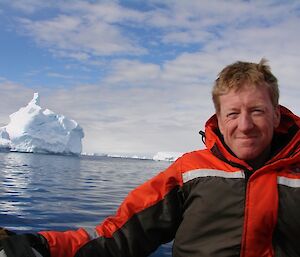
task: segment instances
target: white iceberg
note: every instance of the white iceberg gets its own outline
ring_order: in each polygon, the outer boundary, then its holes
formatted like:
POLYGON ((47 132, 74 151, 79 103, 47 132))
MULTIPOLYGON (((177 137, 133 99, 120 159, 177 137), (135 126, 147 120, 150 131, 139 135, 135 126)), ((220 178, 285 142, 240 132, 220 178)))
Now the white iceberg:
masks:
POLYGON ((184 154, 180 152, 160 152, 156 153, 153 157, 153 160, 158 161, 169 161, 173 162, 174 161, 178 158, 184 154))
POLYGON ((83 130, 76 121, 67 118, 63 115, 55 113, 48 109, 44 109, 40 106, 39 99, 39 94, 35 92, 33 99, 29 102, 27 106, 21 108, 16 112, 10 115, 10 120, 9 124, 1 128, 0 129, 0 148, 8 148, 12 151, 24 152, 41 153, 68 154, 72 154, 79 155, 82 150, 82 143, 81 141, 84 136, 83 130))

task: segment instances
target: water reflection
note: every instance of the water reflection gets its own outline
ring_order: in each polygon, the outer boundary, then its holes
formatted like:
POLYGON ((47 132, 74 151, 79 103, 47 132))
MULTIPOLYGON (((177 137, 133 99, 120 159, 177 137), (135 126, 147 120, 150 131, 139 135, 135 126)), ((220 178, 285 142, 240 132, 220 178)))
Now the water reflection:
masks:
POLYGON ((0 166, 1 171, 0 174, 0 181, 1 185, 0 190, 1 196, 0 201, 2 212, 6 213, 7 212, 13 214, 20 215, 24 215, 24 207, 26 207, 26 202, 30 201, 31 196, 29 188, 29 185, 31 181, 30 170, 27 163, 26 159, 23 155, 7 154, 3 154, 1 159, 0 166))
POLYGON ((38 225, 42 222, 48 224, 43 217, 45 217, 44 213, 47 212, 47 216, 57 212, 60 209, 65 208, 65 204, 61 196, 65 194, 61 193, 66 187, 72 187, 72 179, 80 169, 80 162, 79 158, 71 157, 66 160, 65 156, 41 155, 18 153, 0 153, 0 199, 1 209, 0 211, 1 219, 9 219, 12 228, 25 229, 32 229, 32 226, 38 225))

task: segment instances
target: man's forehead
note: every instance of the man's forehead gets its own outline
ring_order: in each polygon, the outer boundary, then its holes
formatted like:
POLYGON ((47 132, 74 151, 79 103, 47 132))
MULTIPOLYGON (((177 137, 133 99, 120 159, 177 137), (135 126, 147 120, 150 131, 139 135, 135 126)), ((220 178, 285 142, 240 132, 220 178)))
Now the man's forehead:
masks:
POLYGON ((229 108, 235 108, 246 105, 248 107, 265 106, 271 104, 271 100, 269 95, 267 89, 263 89, 251 88, 253 89, 248 89, 236 91, 237 90, 231 90, 227 93, 220 96, 220 107, 229 108))

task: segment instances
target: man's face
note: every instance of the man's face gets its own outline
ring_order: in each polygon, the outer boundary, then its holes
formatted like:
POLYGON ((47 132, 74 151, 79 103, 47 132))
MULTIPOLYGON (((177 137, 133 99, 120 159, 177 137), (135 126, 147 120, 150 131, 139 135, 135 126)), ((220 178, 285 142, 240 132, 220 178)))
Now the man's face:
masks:
POLYGON ((280 116, 279 107, 275 108, 273 107, 268 90, 265 86, 258 87, 254 86, 252 87, 246 85, 238 91, 232 90, 226 94, 220 96, 220 111, 217 115, 219 128, 224 138, 225 143, 238 158, 246 161, 249 160, 254 160, 260 156, 265 150, 269 148, 272 140, 274 128, 278 126, 280 122, 280 116))

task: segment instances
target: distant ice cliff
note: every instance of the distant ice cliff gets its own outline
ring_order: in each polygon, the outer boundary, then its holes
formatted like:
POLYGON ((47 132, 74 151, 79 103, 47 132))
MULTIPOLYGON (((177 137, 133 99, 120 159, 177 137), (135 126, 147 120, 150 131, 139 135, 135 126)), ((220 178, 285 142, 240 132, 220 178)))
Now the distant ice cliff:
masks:
POLYGON ((101 153, 87 153, 85 152, 81 154, 84 156, 93 156, 104 157, 117 158, 134 159, 145 160, 164 161, 173 162, 178 158, 184 154, 181 152, 158 152, 153 156, 148 154, 144 155, 136 154, 121 154, 101 153))
POLYGON ((158 152, 157 154, 153 156, 153 160, 158 161, 174 161, 182 155, 184 153, 178 152, 158 152))

